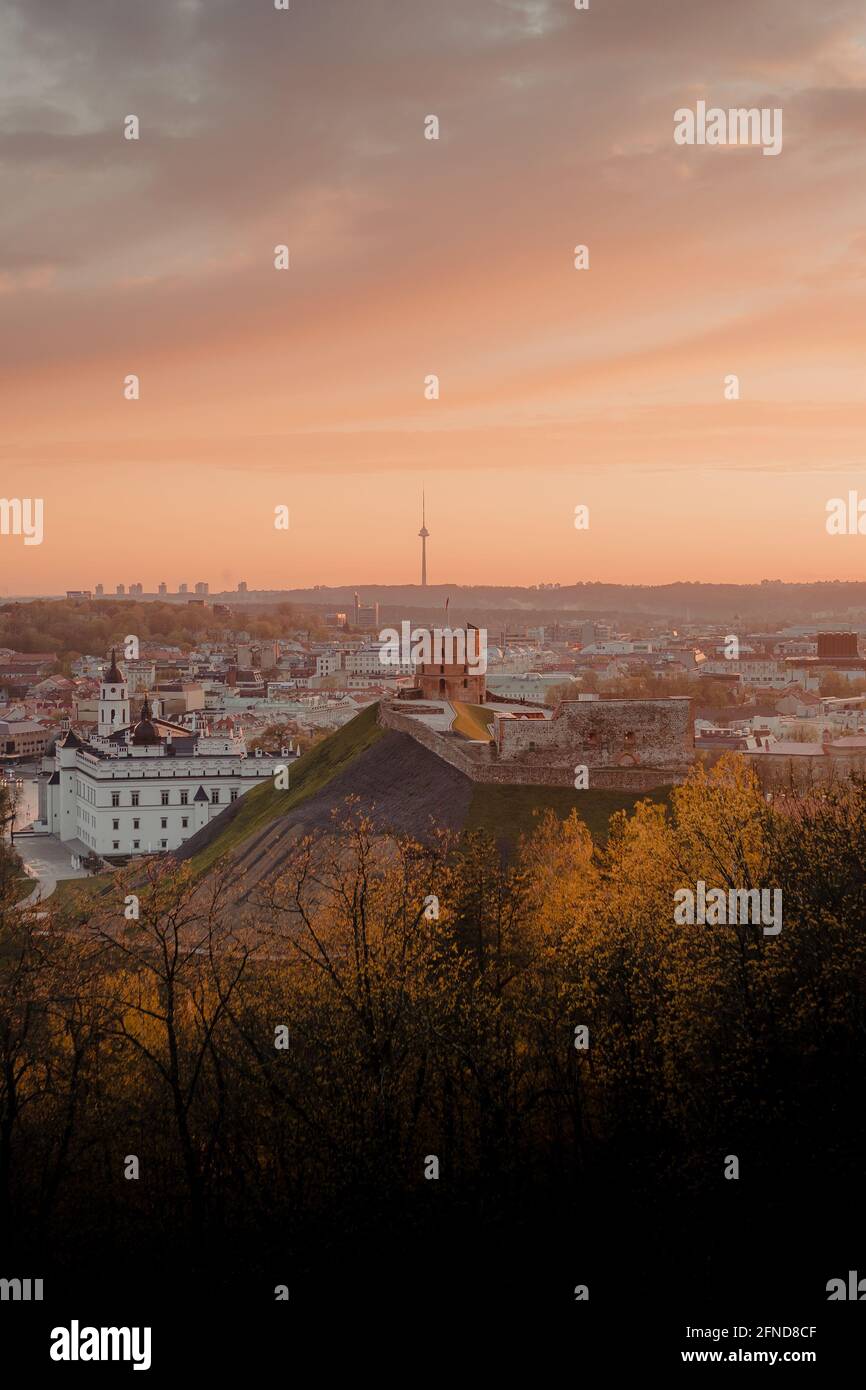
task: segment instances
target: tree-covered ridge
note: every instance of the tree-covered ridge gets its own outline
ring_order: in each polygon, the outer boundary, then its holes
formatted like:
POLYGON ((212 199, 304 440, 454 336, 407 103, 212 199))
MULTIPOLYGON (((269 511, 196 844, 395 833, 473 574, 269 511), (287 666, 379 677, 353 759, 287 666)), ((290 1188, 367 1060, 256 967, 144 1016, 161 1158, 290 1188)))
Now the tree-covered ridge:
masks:
POLYGON ((217 640, 228 632, 248 632, 252 640, 267 640, 285 636, 288 629, 304 624, 303 615, 286 602, 263 609, 246 609, 228 614, 215 614, 212 608, 190 604, 101 599, 97 600, 37 600, 25 603, 8 603, 0 607, 0 646, 24 652, 56 652, 59 658, 88 654, 99 655, 122 643, 126 634, 134 633, 141 641, 185 648, 205 640, 217 640))

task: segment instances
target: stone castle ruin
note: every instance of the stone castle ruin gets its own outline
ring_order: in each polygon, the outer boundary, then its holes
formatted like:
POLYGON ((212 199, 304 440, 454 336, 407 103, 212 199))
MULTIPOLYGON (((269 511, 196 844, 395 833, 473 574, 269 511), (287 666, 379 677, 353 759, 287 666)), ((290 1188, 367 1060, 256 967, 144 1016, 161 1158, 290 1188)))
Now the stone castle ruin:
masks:
POLYGON ((433 647, 416 664, 415 687, 402 691, 397 699, 379 704, 379 723, 408 734, 476 782, 575 787, 578 769, 585 769, 588 787, 640 791, 683 781, 696 758, 692 704, 689 697, 621 699, 584 694, 573 700, 563 700, 553 709, 505 700, 486 691, 486 632, 471 625, 455 634, 462 638, 459 652, 447 651, 440 641, 443 632, 454 638, 452 630, 432 629, 433 647))
POLYGON ((533 712, 494 712, 496 754, 500 761, 540 767, 572 769, 579 763, 590 768, 652 769, 679 770, 695 760, 691 701, 687 696, 665 699, 564 701, 557 706, 552 717, 533 717, 533 712))
POLYGON ((380 724, 405 732, 477 782, 574 787, 576 768, 586 767, 589 787, 637 791, 683 782, 695 758, 692 710, 689 697, 632 700, 596 698, 561 702, 550 715, 542 709, 499 709, 490 705, 492 736, 487 742, 463 739, 446 726, 447 706, 403 700, 380 704, 380 724))

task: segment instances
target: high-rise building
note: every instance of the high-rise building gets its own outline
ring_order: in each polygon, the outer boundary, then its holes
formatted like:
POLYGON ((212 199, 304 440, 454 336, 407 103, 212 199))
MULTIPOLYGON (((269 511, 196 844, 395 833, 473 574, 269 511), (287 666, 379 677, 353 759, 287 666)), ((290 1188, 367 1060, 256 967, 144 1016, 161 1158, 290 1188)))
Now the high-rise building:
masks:
POLYGON ((421 587, 427 587, 427 570, 426 541, 429 535, 429 532, 426 527, 425 504, 425 495, 422 489, 422 527, 418 534, 422 541, 421 562, 421 587))
POLYGON ((188 593, 188 585, 184 582, 178 585, 178 594, 184 594, 188 593))
POLYGON ((95 587, 95 596, 99 597, 103 596, 104 592, 104 588, 102 583, 98 583, 95 587))
POLYGON ((130 596, 141 596, 143 593, 143 585, 140 583, 132 583, 129 587, 129 592, 130 596))
POLYGON ((160 596, 165 596, 168 592, 166 583, 163 580, 158 587, 158 592, 160 596))
POLYGON ((379 607, 378 602, 368 605, 361 604, 358 593, 355 591, 353 609, 353 627, 357 629, 376 628, 379 623, 379 607))
POLYGON ((248 589, 247 583, 244 581, 239 581, 237 587, 237 593, 247 593, 248 589))
POLYGON ((116 594, 119 596, 126 594, 125 584, 119 583, 116 587, 116 594))
POLYGON ((208 594, 209 590, 209 584, 201 581, 195 584, 195 591, 196 595, 203 596, 208 594))

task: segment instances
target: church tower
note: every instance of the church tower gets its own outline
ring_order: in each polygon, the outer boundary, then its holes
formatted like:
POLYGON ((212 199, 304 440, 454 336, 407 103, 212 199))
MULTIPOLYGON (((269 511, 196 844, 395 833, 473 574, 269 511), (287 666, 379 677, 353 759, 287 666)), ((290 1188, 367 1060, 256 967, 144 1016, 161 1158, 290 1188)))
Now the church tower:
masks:
POLYGON ((97 732, 99 736, 107 736, 124 727, 128 726, 130 721, 130 710, 128 689, 124 677, 117 666, 115 650, 113 648, 110 667, 102 674, 98 711, 98 721, 97 732))

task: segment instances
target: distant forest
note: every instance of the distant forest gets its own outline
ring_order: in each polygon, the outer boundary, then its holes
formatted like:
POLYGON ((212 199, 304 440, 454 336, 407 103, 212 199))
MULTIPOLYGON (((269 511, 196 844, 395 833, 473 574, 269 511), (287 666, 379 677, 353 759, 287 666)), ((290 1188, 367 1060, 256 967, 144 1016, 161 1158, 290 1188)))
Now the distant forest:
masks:
MULTIPOLYGON (((866 581, 825 581, 798 584, 767 579, 757 584, 711 584, 686 581, 662 585, 626 585, 597 582, 582 582, 569 585, 512 586, 440 584, 423 589, 417 586, 356 585, 366 602, 377 601, 389 620, 397 609, 410 616, 423 611, 442 611, 446 598, 450 599, 449 614, 453 622, 471 620, 493 626, 504 621, 526 622, 570 620, 583 616, 622 619, 631 627, 642 622, 672 621, 693 623, 737 620, 770 630, 785 624, 819 623, 822 617, 837 624, 849 620, 854 626, 866 623, 866 581)), ((289 590, 283 597, 297 604, 343 609, 352 604, 352 587, 289 590)))
POLYGON ((289 602, 261 609, 249 605, 242 611, 216 615, 212 608, 190 605, 105 599, 101 600, 38 600, 26 603, 8 603, 0 607, 0 645, 24 652, 54 652, 61 662, 84 654, 104 655, 114 643, 120 648, 126 635, 135 633, 139 641, 184 647, 224 637, 227 632, 247 632, 252 640, 284 637, 289 630, 317 625, 289 602))

